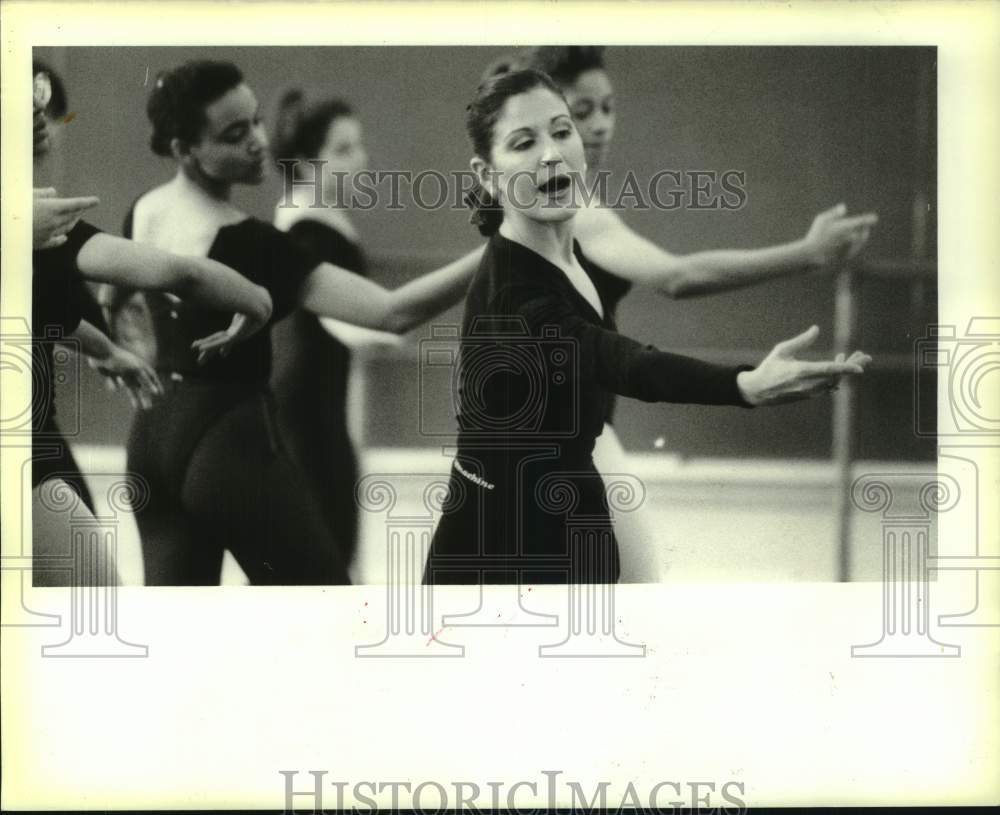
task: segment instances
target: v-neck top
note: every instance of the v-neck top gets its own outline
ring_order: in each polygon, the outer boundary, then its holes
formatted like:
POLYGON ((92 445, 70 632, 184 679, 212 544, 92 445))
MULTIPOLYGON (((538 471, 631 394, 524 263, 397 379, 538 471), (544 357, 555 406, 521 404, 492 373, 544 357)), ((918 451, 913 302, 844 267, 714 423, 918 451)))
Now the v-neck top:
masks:
MULTIPOLYGON (((648 401, 743 405, 735 380, 740 368, 715 365, 663 352, 617 334, 608 291, 610 281, 574 246, 575 256, 596 287, 604 310, 603 319, 558 267, 527 247, 494 234, 468 292, 458 362, 459 438, 446 499, 425 567, 424 583, 515 583, 616 582, 620 565, 605 485, 591 457, 614 393, 648 401)), ((443 353, 434 357, 444 365, 448 357, 443 353)))
POLYGON ((588 461, 615 394, 647 401, 748 406, 740 396, 736 374, 752 366, 722 366, 666 352, 618 334, 613 315, 616 291, 613 277, 590 262, 574 241, 574 255, 597 289, 605 315, 601 317, 560 268, 525 246, 498 234, 492 237, 467 295, 459 360, 458 410, 459 444, 512 443, 530 439, 559 441, 564 458, 588 461))
MULTIPOLYGON (((212 310, 155 293, 146 294, 152 317, 157 349, 156 367, 162 371, 174 372, 199 380, 265 385, 270 374, 272 359, 270 332, 267 327, 233 347, 225 357, 216 357, 204 365, 198 365, 190 344, 195 340, 226 328, 231 321, 233 314, 212 310)), ((249 217, 242 221, 219 228, 207 257, 230 267, 269 292, 273 301, 272 324, 296 309, 299 289, 307 276, 320 264, 321 258, 274 226, 255 218, 249 217)), ((125 237, 131 237, 133 210, 129 210, 123 229, 125 237)))

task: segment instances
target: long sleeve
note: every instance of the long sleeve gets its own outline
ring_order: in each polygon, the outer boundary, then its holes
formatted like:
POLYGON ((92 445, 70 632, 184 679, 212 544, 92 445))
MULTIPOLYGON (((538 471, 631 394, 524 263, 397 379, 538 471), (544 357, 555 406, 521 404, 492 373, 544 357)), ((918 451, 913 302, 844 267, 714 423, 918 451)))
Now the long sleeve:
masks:
POLYGON ((510 301, 515 313, 526 319, 532 336, 540 336, 543 327, 556 327, 561 336, 575 340, 579 358, 578 362, 581 379, 595 381, 602 388, 613 393, 649 402, 686 403, 751 407, 741 397, 736 379, 739 371, 748 370, 753 366, 723 366, 659 350, 597 325, 583 317, 573 305, 555 291, 550 294, 535 291, 518 305, 516 296, 510 301))

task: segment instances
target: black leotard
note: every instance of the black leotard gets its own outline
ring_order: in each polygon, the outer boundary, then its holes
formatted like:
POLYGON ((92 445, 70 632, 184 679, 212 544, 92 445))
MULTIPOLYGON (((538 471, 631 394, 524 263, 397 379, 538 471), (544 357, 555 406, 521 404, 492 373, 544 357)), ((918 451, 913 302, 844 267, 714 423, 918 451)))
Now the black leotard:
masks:
MULTIPOLYGON (((492 238, 467 296, 459 363, 459 437, 449 492, 424 573, 425 583, 615 582, 621 570, 604 485, 590 457, 615 393, 643 400, 745 406, 736 383, 737 372, 750 368, 719 366, 657 350, 617 334, 609 307, 602 319, 561 270, 531 250, 498 234, 492 238)), ((601 294, 600 275, 576 246, 576 256, 601 294)))
MULTIPOLYGON (((223 551, 229 549, 253 584, 348 584, 346 567, 305 477, 292 462, 280 440, 273 397, 268 385, 271 368, 270 331, 265 329, 208 364, 198 366, 190 342, 227 326, 232 317, 159 296, 149 298, 157 350, 157 368, 169 392, 151 410, 138 413, 128 445, 129 469, 147 482, 149 503, 136 514, 141 535, 147 585, 213 584, 219 581, 223 551)), ((251 218, 219 229, 208 255, 270 291, 274 307, 272 320, 280 320, 296 307, 299 287, 320 260, 270 224, 251 218)))
MULTIPOLYGON (((358 512, 354 491, 358 476, 357 457, 348 431, 347 412, 347 393, 351 361, 351 350, 326 331, 316 316, 302 311, 296 311, 274 326, 272 333, 274 360, 271 383, 278 405, 279 428, 292 456, 310 483, 346 562, 351 564, 357 548, 358 512)), ((287 233, 316 257, 358 274, 367 275, 367 260, 360 246, 326 223, 304 218, 295 222, 287 233)))

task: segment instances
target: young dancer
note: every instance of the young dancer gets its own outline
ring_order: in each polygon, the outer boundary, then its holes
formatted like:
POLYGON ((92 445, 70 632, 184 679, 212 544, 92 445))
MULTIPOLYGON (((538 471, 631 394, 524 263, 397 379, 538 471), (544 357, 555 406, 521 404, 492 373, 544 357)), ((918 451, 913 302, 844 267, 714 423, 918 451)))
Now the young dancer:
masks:
MULTIPOLYGON (((151 484, 151 500, 138 515, 147 584, 217 584, 224 551, 229 550, 253 584, 345 584, 349 581, 343 549, 333 537, 308 482, 286 452, 278 426, 273 394, 269 387, 272 348, 266 331, 219 359, 198 367, 187 351, 188 338, 216 328, 216 318, 184 303, 169 303, 151 301, 152 333, 144 347, 155 348, 156 364, 169 393, 151 410, 138 415, 129 443, 129 469, 142 475, 151 484)), ((157 155, 171 158, 178 166, 175 179, 140 196, 127 218, 126 229, 137 241, 223 261, 268 290, 273 298, 275 321, 299 308, 379 330, 402 333, 460 300, 475 266, 474 254, 391 291, 324 260, 271 225, 247 216, 229 200, 233 186, 262 182, 268 163, 268 142, 255 96, 235 64, 194 60, 158 76, 146 109, 153 128, 151 147, 157 155)))
MULTIPOLYGON (((376 337, 398 341, 394 335, 378 334, 341 321, 297 310, 272 328, 274 361, 271 382, 277 402, 279 426, 292 458, 298 463, 318 498, 327 522, 341 546, 345 561, 350 565, 357 549, 358 511, 353 490, 358 479, 358 463, 348 424, 352 350, 370 345, 376 337)), ((274 224, 322 260, 366 277, 369 265, 343 198, 350 194, 354 175, 367 167, 367 156, 361 126, 349 103, 333 97, 307 100, 302 90, 293 89, 282 94, 275 119, 272 151, 275 158, 299 180, 319 171, 323 178, 324 207, 315 207, 315 190, 310 186, 293 186, 290 202, 283 199, 276 207, 274 224)))
MULTIPOLYGON (((179 257, 105 233, 79 219, 82 209, 97 203, 95 198, 85 198, 86 206, 42 210, 44 226, 34 229, 34 242, 41 245, 32 255, 32 363, 34 369, 32 403, 33 451, 32 457, 34 581, 40 585, 66 585, 72 580, 117 581, 116 570, 109 553, 99 549, 97 569, 75 578, 66 566, 71 531, 67 522, 68 515, 84 516, 93 509, 81 475, 55 420, 55 343, 74 337, 106 373, 147 394, 159 390, 154 375, 142 361, 115 346, 99 331, 83 319, 90 299, 84 280, 169 292, 223 312, 240 312, 229 328, 197 347, 208 355, 224 352, 262 327, 272 312, 268 293, 223 265, 204 259, 179 257), (62 497, 56 503, 40 500, 43 487, 62 497)), ((50 74, 41 69, 35 76, 33 150, 36 162, 41 161, 51 148, 50 123, 46 111, 50 102, 50 74)))

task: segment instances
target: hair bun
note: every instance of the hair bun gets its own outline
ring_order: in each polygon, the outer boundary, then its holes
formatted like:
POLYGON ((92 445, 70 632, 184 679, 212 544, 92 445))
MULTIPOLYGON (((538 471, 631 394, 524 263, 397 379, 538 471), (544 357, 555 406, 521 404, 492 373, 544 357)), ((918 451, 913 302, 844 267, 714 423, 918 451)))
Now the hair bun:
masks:
POLYGON ((313 159, 317 157, 326 142, 331 124, 338 119, 355 116, 351 106, 345 99, 309 93, 300 88, 290 88, 280 94, 276 108, 271 140, 273 158, 279 163, 291 159, 313 159))
POLYGON ((174 90, 174 72, 170 70, 164 70, 157 74, 154 84, 154 89, 148 101, 147 108, 147 114, 153 126, 153 132, 150 138, 150 146, 155 155, 167 157, 171 155, 170 145, 176 130, 174 122, 178 114, 174 90))
POLYGON ((480 78, 480 84, 495 76, 507 73, 515 69, 518 63, 517 54, 509 53, 497 58, 487 65, 480 78))
POLYGON ((564 84, 575 82, 579 75, 587 71, 596 69, 604 70, 604 62, 605 46, 534 46, 526 48, 519 56, 523 65, 531 67, 546 73, 559 83, 564 84))
POLYGON ((291 88, 282 93, 279 99, 279 108, 284 109, 292 110, 296 109, 300 110, 304 106, 305 94, 301 88, 291 88))
POLYGON ((489 237, 495 234, 499 229, 503 221, 503 209, 490 193, 477 182, 476 186, 464 194, 464 202, 471 210, 469 223, 476 226, 481 235, 489 237))

